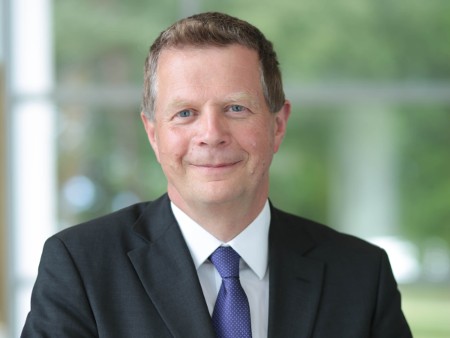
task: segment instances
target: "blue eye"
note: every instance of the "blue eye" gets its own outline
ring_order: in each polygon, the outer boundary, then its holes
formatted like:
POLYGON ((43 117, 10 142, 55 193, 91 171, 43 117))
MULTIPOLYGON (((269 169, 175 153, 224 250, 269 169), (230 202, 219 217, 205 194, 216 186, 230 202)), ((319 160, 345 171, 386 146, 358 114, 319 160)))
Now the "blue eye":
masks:
POLYGON ((189 117, 193 114, 192 113, 190 110, 184 110, 180 111, 178 114, 177 112, 177 116, 182 117, 189 117))
POLYGON ((231 107, 230 105, 230 110, 234 112, 241 112, 245 110, 245 107, 244 107, 240 105, 232 105, 231 107))

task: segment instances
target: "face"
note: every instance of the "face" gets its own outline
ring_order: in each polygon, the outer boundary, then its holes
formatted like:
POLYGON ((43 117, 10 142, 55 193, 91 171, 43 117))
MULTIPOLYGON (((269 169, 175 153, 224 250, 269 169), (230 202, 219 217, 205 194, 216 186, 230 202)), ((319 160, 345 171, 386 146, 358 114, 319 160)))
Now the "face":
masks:
POLYGON ((164 50, 160 56, 158 65, 155 119, 151 121, 141 114, 152 147, 168 181, 168 192, 172 201, 181 208, 193 208, 197 205, 224 203, 246 206, 256 205, 267 199, 269 184, 269 168, 273 155, 278 149, 284 135, 290 107, 288 102, 277 114, 269 112, 263 93, 260 78, 259 60, 256 52, 245 47, 236 45, 226 47, 186 48, 164 50))

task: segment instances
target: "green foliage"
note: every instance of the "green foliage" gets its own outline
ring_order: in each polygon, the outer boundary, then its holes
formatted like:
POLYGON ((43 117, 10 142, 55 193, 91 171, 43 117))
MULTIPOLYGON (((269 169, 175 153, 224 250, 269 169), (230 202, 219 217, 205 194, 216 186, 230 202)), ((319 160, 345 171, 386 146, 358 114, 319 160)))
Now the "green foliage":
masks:
POLYGON ((62 81, 71 81, 77 83, 87 82, 92 83, 125 82, 141 83, 142 72, 145 56, 150 45, 162 29, 178 18, 175 0, 167 1, 149 1, 135 0, 131 1, 101 0, 92 1, 82 0, 58 0, 54 2, 55 47, 58 78, 62 81))
MULTIPOLYGON (((230 0, 226 1, 203 1, 201 10, 222 11, 241 17, 255 24, 275 43, 287 80, 292 81, 315 79, 413 80, 418 79, 447 79, 450 75, 450 44, 446 43, 450 34, 450 2, 443 0, 422 1, 418 0, 381 1, 377 0, 309 0, 247 1, 230 0)), ((66 67, 85 74, 91 82, 103 81, 109 77, 101 72, 113 71, 109 68, 103 70, 102 65, 110 60, 122 60, 121 64, 128 68, 125 80, 140 82, 143 58, 150 44, 161 30, 178 18, 181 13, 178 1, 151 1, 135 0, 131 1, 105 0, 56 0, 55 5, 55 36, 58 67, 64 75, 66 67)))
POLYGON ((275 44, 288 80, 335 79, 409 80, 414 79, 442 79, 450 77, 450 44, 443 42, 448 40, 450 33, 450 3, 445 0, 422 1, 418 0, 396 0, 392 1, 366 0, 314 0, 292 1, 288 0, 272 1, 248 1, 230 0, 221 2, 206 2, 209 10, 219 9, 244 18, 258 26, 275 44))
POLYGON ((287 134, 279 151, 275 156, 271 170, 271 184, 270 197, 276 205, 287 211, 324 223, 328 223, 328 199, 330 159, 329 150, 333 134, 332 128, 334 119, 330 116, 330 111, 326 109, 304 109, 298 108, 293 110, 288 127, 287 134))
POLYGON ((400 187, 402 206, 402 222, 405 226, 403 230, 420 243, 431 235, 444 239, 450 244, 450 135, 449 131, 450 123, 450 107, 410 107, 399 114, 401 120, 402 132, 400 175, 400 187))

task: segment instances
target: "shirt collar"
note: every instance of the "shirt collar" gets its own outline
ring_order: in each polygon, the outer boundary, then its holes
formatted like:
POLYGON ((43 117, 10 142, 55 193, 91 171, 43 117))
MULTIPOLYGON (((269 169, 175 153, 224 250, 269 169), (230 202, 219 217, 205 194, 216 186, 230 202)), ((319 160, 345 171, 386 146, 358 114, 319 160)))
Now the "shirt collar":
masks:
POLYGON ((264 277, 268 266, 268 236, 270 221, 270 208, 267 200, 259 215, 237 236, 228 243, 224 243, 213 236, 187 215, 172 202, 171 207, 192 256, 196 269, 200 267, 219 246, 224 245, 229 245, 240 255, 243 260, 261 280, 264 277))

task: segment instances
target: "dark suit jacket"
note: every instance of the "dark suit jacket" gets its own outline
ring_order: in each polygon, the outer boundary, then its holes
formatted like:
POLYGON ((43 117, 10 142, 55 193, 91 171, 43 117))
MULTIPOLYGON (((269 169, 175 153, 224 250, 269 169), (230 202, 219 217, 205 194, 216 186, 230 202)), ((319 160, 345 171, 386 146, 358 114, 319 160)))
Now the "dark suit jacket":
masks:
MULTIPOLYGON (((99 219, 67 229, 51 237, 45 244, 31 302, 31 309, 21 337, 107 337, 132 338, 145 337, 214 338, 214 333, 206 304, 191 256, 171 210, 168 196, 164 196, 154 202, 138 204, 99 219)), ((326 338, 362 338, 366 337, 395 338, 412 337, 401 310, 399 294, 385 251, 353 237, 341 234, 329 228, 283 212, 271 207, 272 217, 269 238, 270 295, 269 304, 269 338, 303 337, 326 338)))

